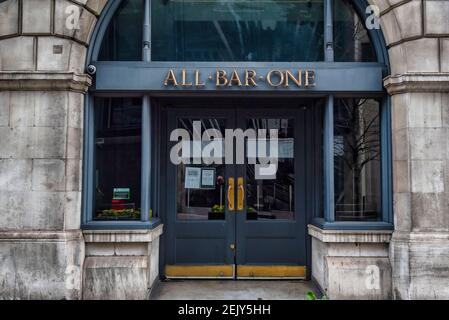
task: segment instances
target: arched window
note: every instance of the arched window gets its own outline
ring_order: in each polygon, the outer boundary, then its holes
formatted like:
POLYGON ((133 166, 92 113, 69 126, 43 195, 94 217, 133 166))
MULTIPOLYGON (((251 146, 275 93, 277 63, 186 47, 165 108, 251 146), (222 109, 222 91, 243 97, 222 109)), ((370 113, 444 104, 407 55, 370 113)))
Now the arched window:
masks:
POLYGON ((96 67, 95 82, 90 91, 86 112, 86 165, 83 224, 87 227, 103 226, 111 220, 118 221, 114 226, 144 227, 158 214, 155 202, 160 195, 160 177, 156 177, 158 151, 154 147, 160 124, 150 104, 151 98, 161 96, 194 97, 200 94, 211 96, 235 93, 239 90, 249 96, 310 97, 315 96, 327 101, 320 112, 320 126, 314 134, 320 142, 317 163, 317 181, 313 198, 316 203, 311 221, 325 228, 385 228, 392 224, 391 184, 390 125, 389 104, 382 85, 382 79, 388 72, 388 61, 381 30, 365 27, 368 6, 365 1, 325 0, 115 0, 108 3, 93 35, 87 63, 96 67), (231 72, 254 72, 257 85, 250 86, 241 79, 239 86, 216 86, 214 73, 219 68, 231 72), (270 71, 279 72, 281 85, 272 87, 264 76, 270 71), (300 85, 283 85, 288 69, 300 85), (170 79, 178 86, 170 86, 168 70, 178 79, 170 79), (190 78, 186 80, 186 72, 191 72, 190 78))
MULTIPOLYGON (((151 61, 225 61, 298 62, 324 61, 324 0, 287 1, 265 0, 243 1, 239 0, 221 1, 179 1, 151 0, 151 61)), ((98 61, 141 61, 144 0, 124 0, 116 11, 108 27, 102 42, 98 61)), ((369 62, 376 61, 376 54, 364 24, 349 0, 335 0, 333 10, 335 62, 369 62)))

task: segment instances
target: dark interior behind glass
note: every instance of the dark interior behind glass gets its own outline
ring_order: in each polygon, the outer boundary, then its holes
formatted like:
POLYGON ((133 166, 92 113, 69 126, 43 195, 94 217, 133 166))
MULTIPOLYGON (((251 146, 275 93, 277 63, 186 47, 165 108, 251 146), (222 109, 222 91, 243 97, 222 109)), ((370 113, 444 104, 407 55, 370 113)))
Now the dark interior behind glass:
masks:
POLYGON ((173 1, 161 0, 152 0, 152 60, 157 61, 323 61, 323 20, 324 14, 323 0, 312 0, 306 1, 288 0, 284 1, 264 0, 239 1, 235 0, 224 1, 216 0, 203 1, 199 0, 173 1))
POLYGON ((102 43, 98 60, 101 61, 138 61, 142 60, 142 49, 144 0, 124 0, 116 12, 107 29, 102 43))
POLYGON ((95 205, 94 218, 103 220, 118 219, 140 219, 141 195, 141 146, 142 98, 95 98, 95 156, 94 195, 95 205))
POLYGON ((370 99, 350 98, 335 99, 334 116, 334 174, 335 220, 378 220, 380 216, 381 195, 380 166, 380 106, 378 101, 370 99))
POLYGON ((350 1, 346 0, 334 0, 334 54, 336 62, 373 62, 377 61, 375 52, 365 25, 364 20, 360 19, 350 1))

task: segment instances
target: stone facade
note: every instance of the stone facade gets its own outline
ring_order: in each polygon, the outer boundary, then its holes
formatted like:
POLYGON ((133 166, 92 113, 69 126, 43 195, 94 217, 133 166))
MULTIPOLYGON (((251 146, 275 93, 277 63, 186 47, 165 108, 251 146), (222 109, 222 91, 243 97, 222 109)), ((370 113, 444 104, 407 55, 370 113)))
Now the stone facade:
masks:
POLYGON ((392 299, 391 282, 391 267, 389 257, 389 245, 392 231, 348 231, 322 230, 315 226, 309 224, 309 233, 312 238, 312 279, 330 299, 392 299))
POLYGON ((92 80, 83 72, 90 35, 107 0, 82 0, 78 1, 50 0, 9 0, 0 3, 0 211, 0 284, 0 299, 57 299, 144 298, 157 277, 158 239, 160 232, 148 231, 136 242, 136 236, 129 235, 122 245, 83 234, 80 230, 82 167, 83 117, 85 94, 92 80), (97 286, 105 274, 101 268, 104 258, 117 268, 108 271, 116 274, 107 282, 112 289, 97 286), (74 23, 71 15, 78 10, 80 14, 79 28, 70 28, 74 23), (106 254, 107 249, 108 243, 111 248, 117 247, 113 254, 106 254), (120 265, 120 257, 125 258, 128 265, 120 265), (125 285, 119 288, 118 282, 125 285))
MULTIPOLYGON (((85 73, 84 67, 90 36, 107 0, 8 0, 0 3, 0 267, 0 298, 21 298, 82 299, 84 278, 85 298, 99 298, 94 281, 105 262, 117 266, 110 272, 129 281, 131 291, 136 283, 127 275, 136 274, 149 288, 155 277, 147 257, 155 256, 157 243, 147 240, 126 246, 135 258, 130 262, 114 255, 98 253, 120 247, 106 241, 99 246, 80 231, 83 123, 83 100, 92 79, 85 73), (80 11, 79 27, 74 27, 71 13, 80 11)), ((359 238, 342 245, 335 241, 325 242, 316 230, 313 242, 317 259, 327 259, 328 278, 321 281, 331 292, 331 298, 358 298, 350 293, 359 289, 348 288, 347 295, 340 295, 336 281, 345 277, 346 270, 331 268, 345 261, 338 253, 358 242, 361 248, 351 248, 350 258, 361 254, 368 245, 379 252, 380 258, 374 261, 358 258, 361 266, 370 261, 384 269, 385 286, 392 286, 380 293, 376 298, 416 299, 421 298, 449 298, 449 138, 449 1, 425 0, 369 0, 381 9, 381 25, 387 44, 392 74, 385 79, 385 86, 391 97, 392 107, 393 173, 395 230, 388 244, 365 244, 359 238), (386 258, 387 245, 390 264, 386 258)), ((134 294, 122 288, 106 297, 115 298, 143 298, 142 290, 134 294)))
POLYGON ((84 264, 83 281, 83 299, 148 299, 150 291, 158 277, 159 261, 159 238, 162 233, 162 226, 158 226, 153 230, 118 231, 114 232, 108 231, 84 231, 86 246, 86 259, 84 264))

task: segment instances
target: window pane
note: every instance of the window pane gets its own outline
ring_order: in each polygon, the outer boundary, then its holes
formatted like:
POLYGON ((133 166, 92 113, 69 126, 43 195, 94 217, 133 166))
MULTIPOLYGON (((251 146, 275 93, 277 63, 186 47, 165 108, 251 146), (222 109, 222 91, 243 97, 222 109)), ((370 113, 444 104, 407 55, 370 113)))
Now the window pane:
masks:
POLYGON ((376 55, 365 26, 364 21, 360 19, 349 0, 334 0, 334 45, 335 61, 342 62, 372 62, 376 61, 376 55))
POLYGON ((334 110, 334 142, 335 216, 336 220, 376 220, 380 218, 381 199, 380 184, 380 121, 379 117, 380 107, 377 100, 351 98, 349 99, 336 99, 334 110))
MULTIPOLYGON (((189 156, 189 164, 180 163, 177 167, 177 219, 182 220, 225 220, 226 190, 225 180, 226 174, 226 165, 217 163, 207 164, 204 163, 204 158, 201 159, 199 164, 195 164, 199 159, 194 159, 193 143, 189 142, 184 144, 182 152, 185 152, 184 147, 191 150, 186 152, 189 156)), ((198 119, 184 118, 178 119, 178 128, 183 129, 191 133, 194 131, 194 126, 201 126, 200 132, 207 130, 216 130, 216 135, 213 139, 216 143, 217 150, 222 149, 221 155, 213 154, 217 159, 216 163, 220 157, 224 157, 224 149, 223 141, 218 138, 218 135, 224 136, 226 125, 225 119, 213 118, 202 118, 198 119)), ((201 149, 202 151, 205 146, 204 144, 201 149)), ((224 163, 223 158, 220 162, 224 163)))
POLYGON ((142 60, 143 18, 143 0, 124 0, 116 12, 105 34, 98 59, 100 61, 138 61, 142 60))
POLYGON ((152 5, 152 59, 156 61, 323 61, 323 0, 286 0, 282 1, 270 0, 175 0, 171 1, 163 0, 153 0, 152 5))
POLYGON ((95 201, 94 219, 103 220, 123 219, 128 220, 140 219, 141 195, 141 136, 142 98, 96 98, 94 107, 95 125, 95 175, 94 179, 95 193, 94 197, 95 201))
POLYGON ((257 141, 253 141, 254 145, 254 154, 251 155, 248 144, 252 142, 247 140, 247 156, 254 159, 259 154, 269 156, 271 148, 270 143, 270 129, 278 130, 278 157, 277 170, 274 177, 266 178, 257 174, 255 164, 246 163, 246 182, 247 220, 295 220, 295 169, 294 146, 294 119, 257 118, 247 119, 247 129, 254 129, 256 132, 261 129, 266 129, 266 150, 259 150, 259 146, 257 141))

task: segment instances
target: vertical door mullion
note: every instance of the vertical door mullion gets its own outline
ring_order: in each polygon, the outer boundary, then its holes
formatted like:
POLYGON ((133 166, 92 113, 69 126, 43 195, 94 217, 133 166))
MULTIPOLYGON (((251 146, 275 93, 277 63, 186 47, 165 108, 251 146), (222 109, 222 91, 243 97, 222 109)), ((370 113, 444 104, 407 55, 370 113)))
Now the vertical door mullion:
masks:
MULTIPOLYGON (((150 217, 151 203, 151 161, 152 163, 151 154, 151 111, 150 96, 144 95, 142 103, 142 134, 141 148, 142 152, 141 161, 141 218, 142 221, 149 221, 150 217)), ((145 0, 144 9, 143 36, 142 43, 142 60, 145 62, 149 62, 151 58, 150 55, 150 0, 145 0)))
POLYGON ((151 195, 151 136, 151 114, 150 99, 147 95, 143 97, 142 112, 142 136, 141 147, 142 151, 141 162, 141 195, 142 193, 141 202, 141 221, 149 221, 149 215, 151 207, 150 199, 151 195))
POLYGON ((386 222, 393 223, 393 218, 392 214, 393 210, 392 205, 392 182, 391 165, 392 161, 391 148, 392 143, 391 140, 391 119, 391 114, 389 106, 391 105, 389 97, 380 100, 380 110, 381 122, 380 124, 381 132, 381 200, 382 215, 380 218, 386 222))
POLYGON ((334 51, 333 28, 333 0, 325 0, 324 7, 324 40, 325 62, 334 62, 334 51))
MULTIPOLYGON (((244 211, 235 211, 234 230, 234 240, 238 249, 235 252, 236 273, 235 277, 238 277, 237 271, 239 265, 244 265, 246 261, 245 250, 246 242, 245 244, 246 220, 246 199, 244 201, 244 211)), ((247 182, 246 171, 246 164, 247 160, 246 155, 246 143, 245 141, 243 150, 244 154, 244 164, 237 164, 237 158, 238 158, 236 145, 237 144, 233 145, 234 149, 234 168, 236 183, 236 191, 235 195, 237 204, 238 198, 238 186, 237 182, 239 177, 243 177, 244 182, 245 194, 245 198, 246 198, 246 186, 247 182)), ((242 112, 240 107, 233 103, 234 111, 234 119, 235 117, 234 129, 241 128, 244 132, 247 128, 245 122, 246 116, 245 112, 242 112)))
MULTIPOLYGON (((325 220, 331 222, 335 221, 334 186, 334 154, 333 150, 334 142, 334 97, 331 95, 327 97, 324 115, 324 121, 323 125, 324 129, 323 139, 324 155, 324 202, 324 216, 325 220)), ((335 58, 334 51, 333 26, 333 0, 325 0, 324 9, 324 15, 325 27, 324 38, 325 62, 333 62, 335 58)))
POLYGON ((96 183, 96 177, 94 161, 94 147, 95 143, 94 126, 94 108, 93 101, 94 99, 92 95, 88 95, 86 99, 85 130, 85 141, 87 141, 85 151, 85 156, 86 158, 84 172, 85 189, 84 196, 84 219, 83 223, 87 223, 93 220, 93 197, 94 183, 96 183))
POLYGON ((324 115, 324 132, 323 136, 324 140, 323 142, 324 150, 324 197, 325 201, 324 206, 324 214, 325 220, 331 222, 335 221, 334 202, 334 130, 334 98, 331 94, 327 99, 324 115))
POLYGON ((150 0, 143 0, 145 1, 144 8, 144 12, 143 33, 143 61, 148 62, 152 61, 151 60, 151 9, 150 0))

